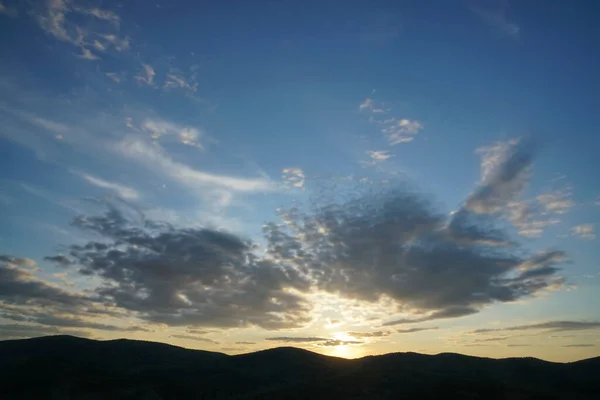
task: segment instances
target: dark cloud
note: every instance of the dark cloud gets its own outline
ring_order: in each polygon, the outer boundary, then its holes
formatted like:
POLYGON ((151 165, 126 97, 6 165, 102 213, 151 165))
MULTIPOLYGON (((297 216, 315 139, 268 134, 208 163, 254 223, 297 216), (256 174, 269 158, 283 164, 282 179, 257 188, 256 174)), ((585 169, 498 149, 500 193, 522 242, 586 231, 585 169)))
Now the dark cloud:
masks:
POLYGON ((419 327, 404 329, 399 329, 395 331, 398 333, 412 333, 429 330, 436 330, 440 328, 436 326, 432 326, 434 327, 419 327))
POLYGON ((219 344, 220 343, 211 339, 198 336, 189 335, 185 334, 174 334, 169 336, 172 338, 176 338, 186 340, 190 340, 206 342, 215 344, 219 344))
POLYGON ((424 317, 407 319, 402 319, 386 322, 381 325, 384 326, 388 326, 404 324, 418 323, 433 320, 455 318, 466 316, 477 313, 478 311, 477 309, 466 307, 451 307, 446 309, 434 312, 424 317))
POLYGON ((567 345, 560 346, 562 347, 569 348, 586 347, 595 347, 595 344, 571 344, 567 345))
POLYGON ((330 339, 332 340, 327 340, 318 344, 319 346, 326 347, 332 347, 350 345, 354 345, 363 344, 363 342, 359 341, 350 341, 338 340, 330 339))
MULTIPOLYGON (((393 312, 407 310, 416 317, 386 322, 386 326, 421 322, 470 315, 495 302, 513 302, 562 285, 557 266, 566 259, 564 252, 553 250, 530 256, 502 229, 497 212, 523 190, 533 155, 531 148, 522 142, 516 141, 485 150, 485 169, 481 184, 467 199, 464 206, 450 217, 437 211, 432 201, 403 183, 391 182, 387 185, 354 185, 350 180, 316 194, 305 208, 293 208, 280 213, 283 223, 267 223, 263 229, 266 251, 254 243, 232 234, 209 228, 176 228, 164 222, 148 220, 140 210, 120 200, 94 202, 104 210, 96 215, 81 215, 74 219, 73 225, 104 239, 70 247, 63 264, 102 281, 94 291, 96 298, 142 320, 170 325, 226 328, 252 326, 268 329, 287 329, 305 326, 310 321, 312 306, 305 295, 314 290, 326 291, 344 298, 374 302, 384 298, 395 300, 397 307, 393 312)), ((60 263, 61 255, 48 258, 60 263)), ((67 294, 64 301, 75 301, 67 294)))
POLYGON ((106 204, 106 212, 93 216, 78 216, 73 224, 82 229, 104 236, 106 243, 92 242, 85 246, 71 246, 70 255, 82 274, 98 276, 105 283, 95 290, 100 297, 136 314, 144 320, 172 325, 187 325, 225 327, 236 327, 254 325, 269 329, 291 328, 303 325, 309 321, 310 304, 299 294, 294 293, 308 290, 310 284, 296 269, 255 256, 255 245, 232 234, 207 228, 189 229, 177 229, 165 223, 146 220, 140 211, 120 202, 106 204))
POLYGON ((514 326, 499 328, 484 328, 471 331, 470 333, 477 334, 495 332, 513 331, 532 330, 548 330, 552 332, 586 330, 593 330, 600 329, 600 321, 550 321, 548 322, 514 326))
POLYGON ((23 305, 51 306, 54 305, 76 307, 91 303, 90 299, 82 295, 69 292, 57 286, 45 282, 37 278, 31 270, 20 266, 31 264, 31 260, 1 255, 0 260, 0 303, 23 305))
POLYGON ((492 342, 503 341, 511 338, 511 336, 505 336, 503 337, 491 337, 479 339, 475 340, 475 342, 492 342))
POLYGON ((422 314, 416 317, 387 322, 385 326, 470 315, 495 302, 512 302, 561 285, 564 280, 557 275, 556 265, 564 260, 564 253, 556 251, 561 257, 527 257, 521 247, 507 239, 509 235, 499 228, 501 223, 495 215, 480 215, 511 199, 508 192, 519 191, 522 185, 512 182, 520 179, 532 159, 527 147, 515 146, 468 200, 471 205, 448 217, 436 211, 430 200, 401 183, 373 189, 352 187, 348 196, 343 193, 329 199, 319 198, 305 210, 296 208, 282 212, 283 225, 267 224, 265 228, 269 254, 309 276, 313 285, 319 289, 351 299, 375 302, 384 296, 394 300, 405 309, 422 314))
POLYGON ((194 334, 201 335, 212 332, 214 331, 205 330, 191 329, 187 329, 186 332, 190 334, 194 334))
POLYGON ((44 260, 46 260, 57 264, 61 266, 66 267, 70 266, 73 262, 68 258, 63 255, 58 255, 54 256, 50 256, 44 257, 44 260))
POLYGON ((73 328, 82 328, 99 330, 110 331, 149 331, 148 329, 137 325, 132 325, 123 327, 91 321, 80 318, 67 317, 52 315, 40 315, 29 320, 42 325, 73 328))
POLYGON ((532 345, 528 344, 507 344, 506 347, 532 347, 532 345))
POLYGON ((278 341, 290 343, 298 343, 319 342, 323 342, 329 340, 325 338, 315 337, 272 337, 270 338, 265 338, 265 340, 270 341, 278 341))
POLYGON ((239 342, 235 342, 235 344, 244 345, 252 345, 256 344, 255 342, 245 341, 237 341, 239 342))
POLYGON ((348 335, 359 339, 366 338, 379 337, 383 337, 388 336, 393 332, 387 331, 375 331, 371 332, 347 332, 348 335))

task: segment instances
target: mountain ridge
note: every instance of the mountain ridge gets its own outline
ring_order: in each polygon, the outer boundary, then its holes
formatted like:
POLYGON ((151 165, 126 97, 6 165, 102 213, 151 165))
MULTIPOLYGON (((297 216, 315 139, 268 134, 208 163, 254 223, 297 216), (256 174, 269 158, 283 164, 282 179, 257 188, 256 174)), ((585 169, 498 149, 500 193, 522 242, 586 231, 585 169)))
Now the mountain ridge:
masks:
POLYGON ((236 355, 190 349, 158 342, 124 339, 102 341, 64 335, 0 341, 0 398, 26 399, 47 398, 50 392, 53 398, 88 399, 104 398, 127 399, 147 398, 156 399, 198 398, 205 399, 349 398, 353 399, 382 398, 435 398, 452 396, 493 399, 591 399, 600 398, 600 382, 595 382, 600 374, 600 356, 563 364, 530 357, 497 359, 450 353, 428 355, 411 352, 369 356, 353 359, 332 357, 289 346, 236 355))

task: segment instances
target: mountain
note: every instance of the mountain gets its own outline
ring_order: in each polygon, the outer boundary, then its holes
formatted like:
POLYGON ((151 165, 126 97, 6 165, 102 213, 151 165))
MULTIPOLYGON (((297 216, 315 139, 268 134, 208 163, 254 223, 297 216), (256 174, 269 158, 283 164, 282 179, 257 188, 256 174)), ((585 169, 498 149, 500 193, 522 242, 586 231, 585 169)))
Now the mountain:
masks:
POLYGON ((291 347, 283 347, 235 356, 220 353, 186 349, 161 343, 127 340, 98 341, 68 336, 51 336, 31 339, 0 341, 0 399, 9 399, 266 399, 430 399, 449 398, 472 399, 600 399, 600 357, 572 363, 554 363, 532 358, 490 359, 447 353, 432 356, 413 353, 395 353, 352 360, 330 357, 291 347))

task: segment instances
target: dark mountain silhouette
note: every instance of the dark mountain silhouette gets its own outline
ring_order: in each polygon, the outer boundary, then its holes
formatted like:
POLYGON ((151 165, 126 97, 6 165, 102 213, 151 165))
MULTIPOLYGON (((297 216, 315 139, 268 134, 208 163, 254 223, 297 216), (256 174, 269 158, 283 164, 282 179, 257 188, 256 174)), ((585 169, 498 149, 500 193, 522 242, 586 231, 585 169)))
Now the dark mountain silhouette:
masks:
POLYGON ((161 343, 127 340, 98 341, 68 336, 52 336, 0 342, 0 399, 389 399, 432 399, 445 398, 478 399, 600 399, 600 357, 571 363, 554 363, 532 358, 490 359, 447 353, 432 356, 413 353, 396 353, 351 360, 325 356, 292 347, 284 347, 235 356, 220 353, 186 349, 161 343))

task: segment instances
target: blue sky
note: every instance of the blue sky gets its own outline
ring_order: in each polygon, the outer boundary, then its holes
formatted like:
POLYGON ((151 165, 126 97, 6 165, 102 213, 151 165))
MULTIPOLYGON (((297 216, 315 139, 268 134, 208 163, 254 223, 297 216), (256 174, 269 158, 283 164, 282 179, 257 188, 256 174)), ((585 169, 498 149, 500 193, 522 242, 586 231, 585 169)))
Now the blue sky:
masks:
POLYGON ((126 336, 228 352, 242 352, 287 343, 347 357, 392 351, 453 351, 494 356, 525 355, 564 361, 598 355, 598 285, 600 281, 596 231, 600 215, 600 184, 596 180, 600 89, 597 16, 600 9, 595 2, 416 1, 394 2, 90 2, 59 0, 20 2, 1 0, 0 61, 0 266, 7 272, 0 300, 5 338, 64 332, 102 338, 126 336), (505 336, 496 342, 478 339, 474 330, 491 327, 505 336), (499 274, 490 263, 490 253, 511 267, 499 274), (473 269, 464 265, 466 254, 474 254, 473 269), (102 242, 115 252, 93 247, 102 242), (426 276, 433 284, 418 289, 426 276), (102 326, 96 317, 113 318, 102 326), (553 338, 539 345, 540 335, 553 338), (408 325, 387 323, 409 319, 408 325))

